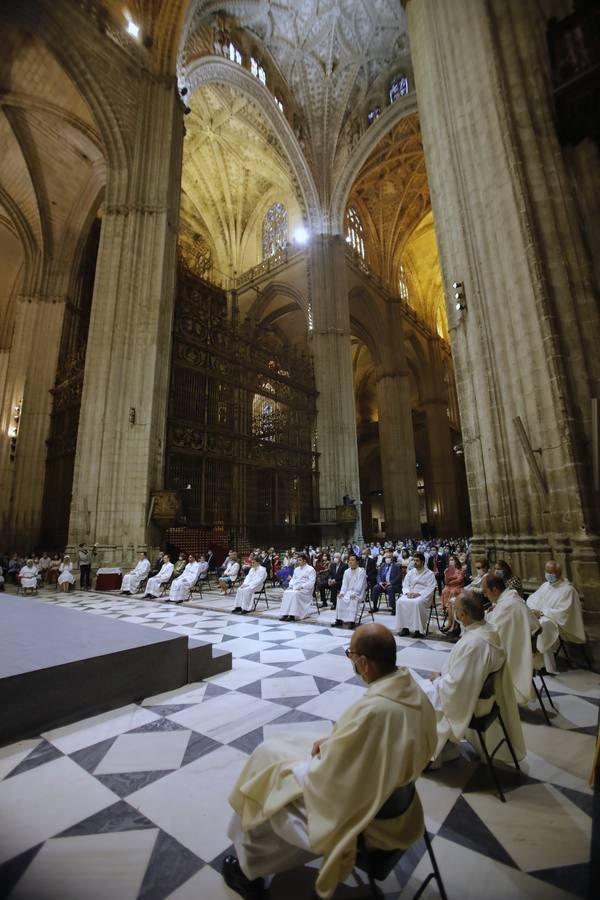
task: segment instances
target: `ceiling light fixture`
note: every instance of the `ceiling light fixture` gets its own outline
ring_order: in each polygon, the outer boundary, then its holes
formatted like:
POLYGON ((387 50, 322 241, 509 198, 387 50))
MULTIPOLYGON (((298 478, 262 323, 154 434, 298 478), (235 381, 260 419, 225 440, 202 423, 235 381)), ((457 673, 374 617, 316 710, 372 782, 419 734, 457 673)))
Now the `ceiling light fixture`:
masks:
POLYGON ((453 283, 455 305, 456 310, 460 312, 466 310, 465 295, 463 283, 457 281, 453 283))

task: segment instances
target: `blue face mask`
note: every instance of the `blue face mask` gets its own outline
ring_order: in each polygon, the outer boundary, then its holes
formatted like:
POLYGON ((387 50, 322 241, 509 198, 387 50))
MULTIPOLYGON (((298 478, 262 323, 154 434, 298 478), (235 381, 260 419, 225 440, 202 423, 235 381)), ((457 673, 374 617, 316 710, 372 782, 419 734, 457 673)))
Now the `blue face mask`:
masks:
POLYGON ((548 583, 553 584, 557 582, 559 577, 555 574, 549 573, 545 573, 545 579, 548 583))

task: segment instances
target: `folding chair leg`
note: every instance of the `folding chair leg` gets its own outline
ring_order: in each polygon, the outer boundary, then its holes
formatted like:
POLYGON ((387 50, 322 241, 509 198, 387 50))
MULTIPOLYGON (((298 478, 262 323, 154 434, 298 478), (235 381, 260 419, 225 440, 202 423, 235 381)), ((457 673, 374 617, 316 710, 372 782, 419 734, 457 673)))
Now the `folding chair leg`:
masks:
POLYGON ((552 723, 549 717, 543 701, 541 690, 539 690, 533 677, 532 681, 533 687, 539 704, 545 719, 548 726, 552 726, 552 723))
POLYGON ((512 757, 516 769, 520 771, 520 767, 513 748, 512 743, 510 739, 503 721, 501 713, 498 708, 498 719, 500 723, 506 742, 512 757))
POLYGON ((542 674, 538 673, 542 686, 542 688, 546 695, 550 704, 554 710, 558 712, 557 708, 554 703, 551 695, 548 690, 545 680, 542 674))
POLYGON ((496 772, 493 765, 493 762, 490 756, 482 732, 477 731, 479 738, 487 763, 489 769, 492 775, 493 780, 496 786, 498 795, 502 802, 507 802, 503 792, 496 772))
POLYGON ((423 882, 418 892, 414 896, 413 900, 417 900, 422 894, 430 881, 434 879, 437 884, 441 900, 448 900, 439 869, 432 847, 430 838, 426 829, 423 836, 433 870, 423 882))

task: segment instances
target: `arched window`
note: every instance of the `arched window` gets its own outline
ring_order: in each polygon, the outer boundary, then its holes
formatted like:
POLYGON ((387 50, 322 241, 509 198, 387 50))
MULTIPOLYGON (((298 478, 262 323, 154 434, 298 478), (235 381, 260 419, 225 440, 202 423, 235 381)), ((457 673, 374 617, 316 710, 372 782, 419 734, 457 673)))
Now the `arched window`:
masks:
POLYGON ((240 52, 237 48, 232 41, 230 41, 224 45, 224 55, 234 62, 240 65, 242 64, 242 57, 240 52))
POLYGON ((263 258, 267 258, 284 249, 288 242, 288 224, 287 209, 283 203, 278 202, 274 204, 268 209, 263 221, 262 231, 263 251, 263 258))
POLYGON ((365 260, 365 250, 364 233, 362 223, 357 212, 354 208, 349 207, 346 217, 346 241, 359 256, 363 260, 365 260))
POLYGON ((264 68, 253 56, 250 59, 251 74, 255 77, 264 85, 266 85, 266 73, 264 68))
POLYGON ((281 99, 274 95, 274 99, 276 104, 282 113, 284 113, 284 105, 281 99))
POLYGON ((403 265, 400 265, 399 277, 398 286, 399 294, 402 299, 408 303, 409 302, 410 294, 408 284, 408 279, 403 265))
POLYGON ((390 103, 394 103, 398 98, 407 95, 409 92, 409 85, 408 78, 401 74, 392 80, 389 93, 390 103))

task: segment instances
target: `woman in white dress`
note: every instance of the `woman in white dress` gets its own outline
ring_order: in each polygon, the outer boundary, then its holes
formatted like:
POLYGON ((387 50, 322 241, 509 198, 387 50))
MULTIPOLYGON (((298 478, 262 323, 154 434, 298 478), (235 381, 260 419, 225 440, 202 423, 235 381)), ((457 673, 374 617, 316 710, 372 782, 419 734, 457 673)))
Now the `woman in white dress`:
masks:
POLYGON ((239 574, 240 566, 236 552, 232 550, 230 557, 220 578, 219 579, 219 587, 222 594, 225 594, 229 587, 231 587, 235 582, 239 574))
POLYGON ((182 603, 188 598, 191 588, 197 580, 200 569, 200 564, 193 553, 188 555, 188 562, 181 576, 177 578, 172 582, 167 602, 182 603))
POLYGON ((74 576, 72 575, 73 565, 69 555, 65 555, 59 567, 58 585, 60 590, 63 592, 68 592, 74 583, 74 576))
POLYGON ((145 592, 144 597, 159 597, 162 586, 169 581, 173 574, 174 566, 167 553, 162 558, 162 566, 156 576, 148 579, 145 592))

